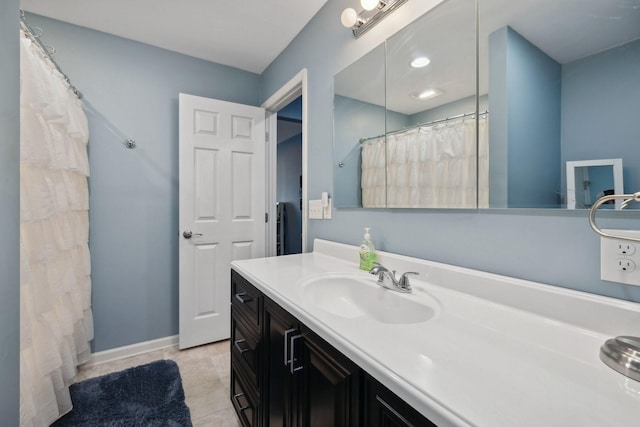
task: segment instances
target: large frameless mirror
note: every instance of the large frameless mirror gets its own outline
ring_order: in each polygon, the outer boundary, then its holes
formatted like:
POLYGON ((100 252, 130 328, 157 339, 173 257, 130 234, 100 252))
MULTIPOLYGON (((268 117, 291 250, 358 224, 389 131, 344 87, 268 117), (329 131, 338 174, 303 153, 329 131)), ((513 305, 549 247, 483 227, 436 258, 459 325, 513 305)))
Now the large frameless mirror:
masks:
MULTIPOLYGON (((640 122, 637 118, 640 104, 640 0, 445 0, 360 60, 336 76, 335 133, 335 157, 336 165, 334 197, 337 207, 522 208, 586 209, 597 195, 611 191, 631 193, 640 189, 640 122), (606 168, 580 169, 568 178, 567 165, 606 159, 622 159, 622 180, 596 186, 615 187, 578 195, 569 193, 570 179, 591 183, 606 168), (370 112, 350 106, 359 113, 354 117, 340 104, 345 98, 368 105, 370 112), (346 90, 340 83, 350 73, 346 90), (467 135, 479 145, 464 143, 467 135), (410 64, 414 59, 419 60, 414 68, 410 64), (385 110, 384 127, 380 114, 385 110), (476 41, 476 11, 478 24, 476 41)), ((605 175, 613 177, 611 166, 605 175)))

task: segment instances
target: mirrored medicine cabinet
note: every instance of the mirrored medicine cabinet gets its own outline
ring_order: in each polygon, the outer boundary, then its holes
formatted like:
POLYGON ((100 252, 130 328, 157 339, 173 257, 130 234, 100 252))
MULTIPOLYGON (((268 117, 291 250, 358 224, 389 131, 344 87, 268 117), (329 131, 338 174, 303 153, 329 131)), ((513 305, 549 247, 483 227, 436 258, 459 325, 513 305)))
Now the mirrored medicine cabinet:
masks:
POLYGON ((630 0, 445 0, 334 76, 334 202, 337 207, 362 208, 547 208, 588 209, 598 195, 639 191, 640 185, 640 2, 630 0))

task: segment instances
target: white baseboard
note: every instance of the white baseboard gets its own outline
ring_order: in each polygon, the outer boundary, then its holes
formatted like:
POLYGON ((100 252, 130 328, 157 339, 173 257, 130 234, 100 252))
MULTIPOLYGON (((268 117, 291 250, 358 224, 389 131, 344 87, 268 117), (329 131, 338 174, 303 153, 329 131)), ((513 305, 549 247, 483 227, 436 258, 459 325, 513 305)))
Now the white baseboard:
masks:
POLYGON ((86 365, 95 365, 145 353, 171 347, 177 347, 178 343, 178 335, 166 337, 130 345, 93 353, 86 365))

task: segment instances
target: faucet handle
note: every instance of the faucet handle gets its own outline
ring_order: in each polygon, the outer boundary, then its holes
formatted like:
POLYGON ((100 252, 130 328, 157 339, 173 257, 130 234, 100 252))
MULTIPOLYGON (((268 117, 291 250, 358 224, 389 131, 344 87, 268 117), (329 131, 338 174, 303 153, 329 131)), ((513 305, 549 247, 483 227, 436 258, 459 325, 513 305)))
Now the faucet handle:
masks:
POLYGON ((377 262, 373 262, 373 266, 374 265, 369 271, 370 274, 378 274, 388 271, 383 265, 377 262))
POLYGON ((409 290, 412 288, 411 287, 408 275, 419 275, 419 273, 417 272, 406 272, 401 275, 401 276, 398 282, 398 285, 400 288, 409 290))

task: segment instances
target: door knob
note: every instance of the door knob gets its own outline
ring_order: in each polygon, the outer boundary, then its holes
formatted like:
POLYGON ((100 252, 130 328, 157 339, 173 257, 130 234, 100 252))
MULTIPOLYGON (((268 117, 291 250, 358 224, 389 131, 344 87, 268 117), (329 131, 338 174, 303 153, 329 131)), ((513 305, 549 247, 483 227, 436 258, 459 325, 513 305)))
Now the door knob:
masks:
POLYGON ((183 237, 187 239, 189 239, 193 236, 203 236, 203 234, 199 233, 194 233, 190 230, 187 230, 183 232, 183 237))

